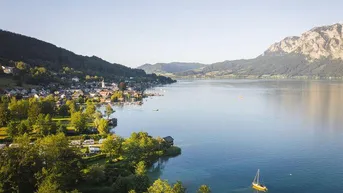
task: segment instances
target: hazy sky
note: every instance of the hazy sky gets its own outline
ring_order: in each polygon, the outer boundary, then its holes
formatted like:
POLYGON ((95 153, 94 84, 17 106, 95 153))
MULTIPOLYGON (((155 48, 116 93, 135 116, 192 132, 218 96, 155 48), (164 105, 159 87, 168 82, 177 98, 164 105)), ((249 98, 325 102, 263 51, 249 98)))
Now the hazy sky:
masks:
POLYGON ((205 0, 136 0, 123 0, 119 1, 111 0, 58 0, 54 1, 44 0, 0 0, 0 28, 40 39, 83 55, 96 55, 108 61, 119 63, 133 67, 146 63, 166 62, 177 61, 211 63, 226 60, 256 57, 273 43, 291 35, 299 35, 315 26, 327 25, 343 21, 343 1, 290 0, 285 1, 277 0, 205 0))

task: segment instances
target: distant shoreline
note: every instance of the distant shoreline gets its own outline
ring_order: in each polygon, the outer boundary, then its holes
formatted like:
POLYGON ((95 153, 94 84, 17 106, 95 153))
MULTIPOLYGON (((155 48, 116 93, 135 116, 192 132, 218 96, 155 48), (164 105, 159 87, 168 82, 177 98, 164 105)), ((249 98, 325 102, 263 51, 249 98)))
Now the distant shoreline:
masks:
POLYGON ((227 76, 209 77, 172 77, 173 79, 180 80, 223 80, 227 79, 228 80, 242 79, 253 80, 331 80, 342 81, 343 79, 343 77, 316 77, 300 76, 286 77, 282 77, 264 76, 265 77, 257 76, 248 75, 244 76, 235 77, 231 76, 227 76))

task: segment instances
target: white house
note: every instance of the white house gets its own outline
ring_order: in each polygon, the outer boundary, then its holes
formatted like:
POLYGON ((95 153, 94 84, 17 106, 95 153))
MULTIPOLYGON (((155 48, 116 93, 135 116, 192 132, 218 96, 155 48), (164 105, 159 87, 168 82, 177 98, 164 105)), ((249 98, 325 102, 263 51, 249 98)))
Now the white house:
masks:
POLYGON ((13 71, 14 67, 2 66, 3 72, 7 74, 13 74, 13 71))
POLYGON ((78 77, 73 77, 72 80, 74 82, 79 82, 80 81, 78 77))
POLYGON ((6 147, 6 144, 0 144, 0 149, 2 149, 6 147))
POLYGON ((81 140, 72 140, 70 143, 70 145, 81 145, 81 140))
POLYGON ((100 151, 100 147, 96 146, 89 146, 89 153, 99 153, 100 151))
POLYGON ((94 139, 89 139, 87 140, 86 140, 81 144, 86 145, 93 145, 94 143, 94 139))
POLYGON ((9 145, 9 147, 14 148, 18 148, 19 146, 19 144, 15 143, 13 143, 9 145))
POLYGON ((100 144, 102 144, 103 143, 105 139, 101 139, 97 142, 100 144))

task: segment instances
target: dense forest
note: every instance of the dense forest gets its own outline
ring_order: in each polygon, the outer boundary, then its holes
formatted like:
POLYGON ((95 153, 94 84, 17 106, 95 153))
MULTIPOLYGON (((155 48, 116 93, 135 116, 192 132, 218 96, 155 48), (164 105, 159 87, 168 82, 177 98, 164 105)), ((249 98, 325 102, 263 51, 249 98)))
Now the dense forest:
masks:
MULTIPOLYGON (((14 192, 61 193, 95 192, 112 193, 186 193, 186 188, 180 181, 172 184, 160 179, 155 180, 148 177, 148 167, 155 173, 160 173, 163 165, 169 158, 181 154, 181 149, 159 137, 153 137, 145 132, 132 133, 129 137, 125 138, 110 132, 109 116, 115 112, 108 103, 105 113, 98 111, 96 107, 97 103, 90 101, 68 100, 62 105, 57 105, 55 97, 51 95, 44 98, 17 99, 4 96, 0 97, 0 193, 14 192), (94 144, 88 144, 84 142, 91 139, 98 142, 94 144), (91 148, 99 148, 99 152, 91 152, 91 148)), ((199 193, 210 193, 210 188, 204 185, 199 188, 199 193)))

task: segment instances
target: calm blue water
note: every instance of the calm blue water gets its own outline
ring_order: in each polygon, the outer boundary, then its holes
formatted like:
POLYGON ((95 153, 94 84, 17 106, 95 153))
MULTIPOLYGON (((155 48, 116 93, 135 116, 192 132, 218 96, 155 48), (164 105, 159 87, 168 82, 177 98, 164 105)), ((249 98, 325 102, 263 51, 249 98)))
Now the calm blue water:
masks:
POLYGON ((175 144, 182 148, 182 155, 167 160, 156 168, 151 174, 173 182, 180 179, 187 187, 190 192, 194 192, 202 183, 210 186, 213 192, 223 193, 228 192, 252 192, 250 185, 258 168, 261 169, 261 175, 270 192, 281 193, 304 193, 343 192, 343 83, 339 82, 319 81, 281 81, 227 80, 202 80, 200 81, 183 81, 166 87, 156 88, 156 91, 163 93, 163 97, 155 97, 144 102, 144 106, 127 106, 123 108, 117 108, 115 115, 118 119, 118 126, 115 131, 120 135, 127 136, 134 131, 145 131, 154 136, 163 136, 171 135, 175 140, 175 144))

